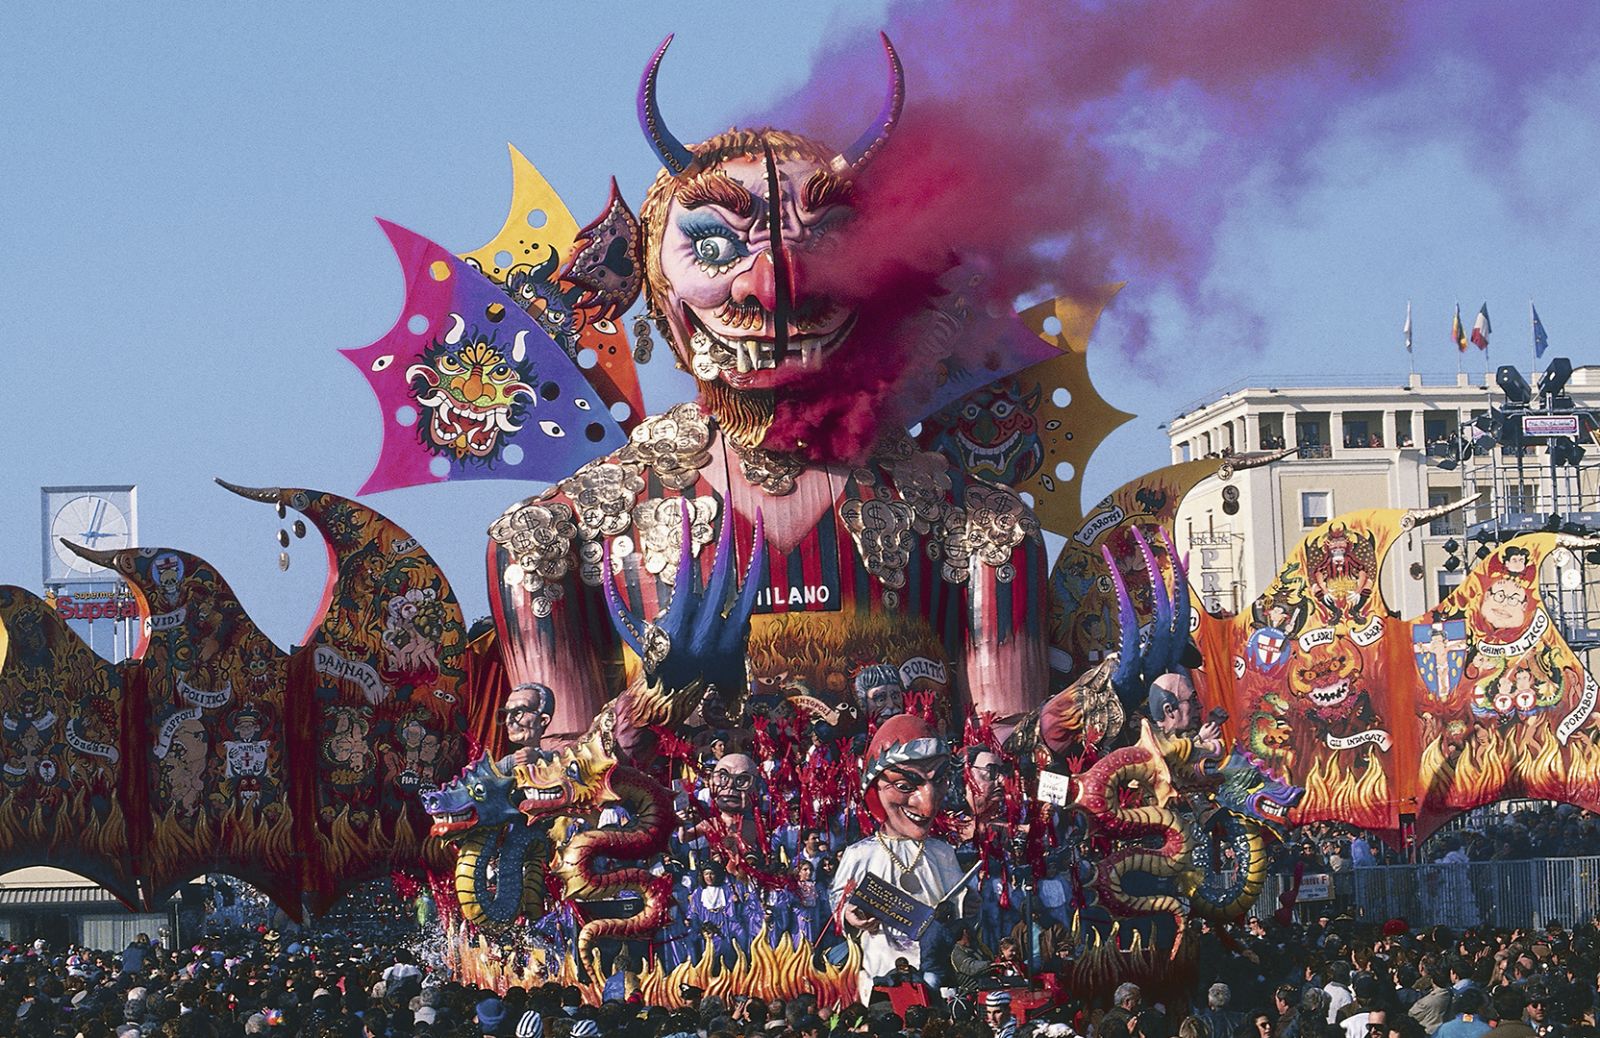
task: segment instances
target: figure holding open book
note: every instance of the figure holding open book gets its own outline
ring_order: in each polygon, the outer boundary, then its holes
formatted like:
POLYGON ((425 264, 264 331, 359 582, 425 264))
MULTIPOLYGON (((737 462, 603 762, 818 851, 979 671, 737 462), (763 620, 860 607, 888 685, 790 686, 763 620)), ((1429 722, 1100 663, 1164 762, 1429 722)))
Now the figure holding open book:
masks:
POLYGON ((859 940, 862 948, 861 1001, 868 1002, 875 977, 889 973, 899 958, 921 967, 923 951, 938 941, 940 923, 934 914, 959 916, 965 881, 951 844, 929 836, 943 798, 950 765, 949 748, 925 720, 915 715, 901 714, 887 719, 876 731, 863 760, 863 789, 866 806, 879 828, 844 851, 832 885, 832 905, 844 931, 859 940))

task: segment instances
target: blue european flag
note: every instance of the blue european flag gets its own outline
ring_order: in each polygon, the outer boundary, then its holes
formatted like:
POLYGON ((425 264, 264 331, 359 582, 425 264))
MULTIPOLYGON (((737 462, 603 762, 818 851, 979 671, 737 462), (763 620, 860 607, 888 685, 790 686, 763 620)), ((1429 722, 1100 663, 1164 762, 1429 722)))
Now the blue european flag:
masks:
POLYGON ((1535 307, 1531 303, 1534 347, 1536 358, 1541 358, 1548 347, 1548 340, 1546 331, 1535 307))

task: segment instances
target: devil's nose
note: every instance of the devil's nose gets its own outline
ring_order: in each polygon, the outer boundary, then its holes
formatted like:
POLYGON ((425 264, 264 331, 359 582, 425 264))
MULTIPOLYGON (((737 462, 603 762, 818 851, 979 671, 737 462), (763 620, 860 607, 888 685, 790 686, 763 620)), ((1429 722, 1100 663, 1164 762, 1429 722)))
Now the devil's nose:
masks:
POLYGON ((777 305, 777 279, 770 250, 762 250, 757 256, 750 268, 738 275, 732 284, 732 294, 734 302, 745 305, 756 303, 768 311, 775 310, 777 305))

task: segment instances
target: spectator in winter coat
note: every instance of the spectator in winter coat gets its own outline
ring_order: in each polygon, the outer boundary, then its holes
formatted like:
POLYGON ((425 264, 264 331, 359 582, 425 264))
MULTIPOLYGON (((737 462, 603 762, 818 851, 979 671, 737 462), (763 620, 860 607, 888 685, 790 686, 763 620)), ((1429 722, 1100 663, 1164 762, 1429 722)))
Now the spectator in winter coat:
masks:
POLYGON ((1408 1015, 1419 1023, 1429 1035, 1434 1035, 1443 1023, 1451 1018, 1452 992, 1447 978, 1426 972, 1418 982, 1425 992, 1408 1010, 1408 1015))
POLYGON ((1441 1025, 1435 1033, 1433 1038, 1479 1038, 1490 1030, 1492 1025, 1488 1017, 1490 1010, 1488 999, 1480 989, 1474 986, 1454 993, 1452 1003, 1453 1017, 1441 1025))
POLYGON ((1332 1024, 1338 1022, 1340 1012, 1353 1001, 1354 996, 1349 986, 1351 969, 1348 963, 1338 961, 1330 966, 1330 979, 1324 986, 1323 990, 1327 998, 1327 1023, 1332 1024))
MULTIPOLYGON (((1207 993, 1207 1008, 1193 1014, 1206 1024, 1213 1038, 1236 1038, 1241 1024, 1244 1022, 1244 1014, 1229 1008, 1231 993, 1229 985, 1219 982, 1211 985, 1207 993)), ((1256 1038, 1252 1034, 1242 1038, 1256 1038)))

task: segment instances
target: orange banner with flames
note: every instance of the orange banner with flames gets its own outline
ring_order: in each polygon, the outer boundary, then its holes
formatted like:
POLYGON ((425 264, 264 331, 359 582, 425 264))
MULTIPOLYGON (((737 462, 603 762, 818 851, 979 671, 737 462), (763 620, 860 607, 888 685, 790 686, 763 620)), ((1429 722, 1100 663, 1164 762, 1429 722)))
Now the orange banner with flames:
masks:
POLYGON ((1504 544, 1474 568, 1431 617, 1413 624, 1411 635, 1419 678, 1419 710, 1421 731, 1419 835, 1426 835, 1456 813, 1509 797, 1558 800, 1600 810, 1600 718, 1594 713, 1600 688, 1562 636, 1543 600, 1539 578, 1541 563, 1555 553, 1562 553, 1556 572, 1576 571, 1577 564, 1556 534, 1534 534, 1504 544))
POLYGON ((1249 611, 1234 617, 1200 616, 1195 638, 1206 664, 1195 678, 1204 704, 1229 712, 1225 730, 1235 743, 1308 792, 1291 817, 1295 824, 1334 819, 1378 831, 1393 831, 1413 819, 1420 837, 1461 811, 1512 796, 1564 800, 1592 809, 1600 806, 1600 760, 1592 750, 1600 729, 1595 712, 1598 687, 1561 635, 1541 599, 1539 564, 1563 545, 1559 535, 1537 534, 1509 541, 1478 564, 1451 596, 1427 614, 1409 621, 1391 616, 1378 579, 1385 553, 1425 515, 1403 510, 1373 510, 1342 515, 1308 533, 1249 611))

